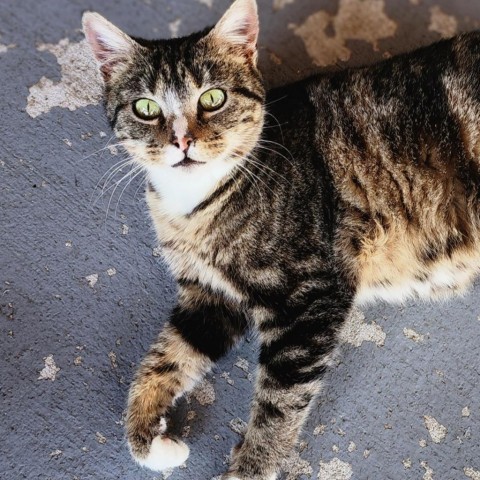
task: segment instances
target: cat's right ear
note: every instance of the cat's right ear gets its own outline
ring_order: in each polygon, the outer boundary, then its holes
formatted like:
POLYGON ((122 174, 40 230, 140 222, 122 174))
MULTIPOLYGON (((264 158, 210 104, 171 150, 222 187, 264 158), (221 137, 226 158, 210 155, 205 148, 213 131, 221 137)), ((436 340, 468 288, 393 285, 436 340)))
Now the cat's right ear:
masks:
POLYGON ((109 80, 114 69, 119 65, 126 64, 133 54, 135 49, 140 46, 134 40, 99 14, 92 12, 85 12, 82 18, 83 31, 93 53, 105 81, 109 80))

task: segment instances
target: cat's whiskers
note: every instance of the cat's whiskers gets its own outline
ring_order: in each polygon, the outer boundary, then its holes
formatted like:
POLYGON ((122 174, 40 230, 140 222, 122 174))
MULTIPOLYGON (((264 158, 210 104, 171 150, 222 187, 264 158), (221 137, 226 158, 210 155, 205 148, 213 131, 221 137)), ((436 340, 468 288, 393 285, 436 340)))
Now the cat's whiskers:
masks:
MULTIPOLYGON (((243 169, 250 174, 252 178, 261 182, 265 187, 269 189, 271 193, 275 193, 263 179, 249 169, 246 164, 239 163, 238 166, 243 169)), ((232 155, 238 158, 245 160, 246 162, 248 161, 248 157, 238 155, 238 154, 233 153, 232 155)), ((252 185, 256 185, 253 183, 252 181, 252 185)), ((261 190, 259 190, 259 191, 261 195, 261 190)))
POLYGON ((293 165, 293 160, 294 160, 293 156, 289 150, 278 142, 268 141, 264 139, 260 139, 257 144, 256 147, 280 156, 281 157, 286 161, 293 165), (272 143, 282 147, 289 153, 290 157, 291 158, 288 158, 284 155, 276 150, 272 148, 270 148, 264 145, 262 145, 263 142, 268 143, 272 143))
MULTIPOLYGON (((112 201, 116 191, 119 186, 123 181, 129 177, 133 176, 135 174, 134 178, 143 171, 144 167, 140 165, 137 164, 134 168, 133 166, 130 171, 126 174, 117 182, 111 187, 110 188, 114 187, 110 196, 110 198, 107 206, 105 218, 105 222, 106 222, 112 201)), ((128 185, 131 182, 127 182, 127 187, 128 185)), ((115 219, 116 217, 116 210, 115 212, 115 219)))
POLYGON ((109 168, 102 176, 98 181, 94 188, 90 202, 91 205, 95 205, 99 198, 101 198, 104 193, 106 187, 111 179, 120 171, 131 162, 133 163, 133 160, 129 158, 122 158, 122 159, 109 168), (95 193, 99 187, 103 180, 103 186, 99 196, 93 202, 93 197, 95 193))
POLYGON ((123 194, 127 188, 140 174, 144 172, 144 171, 143 167, 135 169, 134 169, 131 173, 130 177, 121 191, 119 196, 117 200, 114 214, 114 218, 117 218, 117 211, 123 194), (135 175, 133 172, 136 171, 135 175))

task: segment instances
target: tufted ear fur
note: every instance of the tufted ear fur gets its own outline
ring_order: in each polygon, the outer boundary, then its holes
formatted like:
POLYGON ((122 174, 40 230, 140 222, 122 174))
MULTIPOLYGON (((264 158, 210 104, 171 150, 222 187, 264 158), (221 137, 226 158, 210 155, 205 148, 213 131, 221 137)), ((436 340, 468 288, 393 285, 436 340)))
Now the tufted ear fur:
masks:
POLYGON ((140 47, 138 43, 103 17, 97 13, 91 12, 86 12, 83 16, 82 21, 84 34, 97 61, 105 81, 108 81, 115 67, 121 64, 126 64, 133 53, 134 49, 140 47))
POLYGON ((259 31, 259 24, 256 0, 236 0, 229 8, 210 33, 210 35, 216 38, 221 44, 229 44, 238 50, 243 56, 256 62, 257 54, 257 42, 259 31))

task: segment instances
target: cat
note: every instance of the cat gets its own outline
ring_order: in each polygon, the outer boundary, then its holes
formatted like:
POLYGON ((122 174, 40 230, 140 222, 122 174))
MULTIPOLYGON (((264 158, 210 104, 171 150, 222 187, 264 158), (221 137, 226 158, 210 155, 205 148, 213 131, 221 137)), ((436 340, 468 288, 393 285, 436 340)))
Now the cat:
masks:
POLYGON ((236 0, 215 26, 183 38, 153 41, 130 37, 96 13, 85 12, 82 25, 105 82, 106 111, 117 138, 145 172, 148 182, 146 199, 163 254, 178 283, 178 304, 138 369, 129 391, 126 433, 132 455, 137 462, 156 471, 178 466, 186 460, 190 451, 184 442, 168 436, 166 418, 169 408, 183 395, 251 328, 257 329, 260 345, 259 362, 251 414, 243 441, 233 450, 231 465, 222 478, 230 480, 273 480, 279 475, 279 463, 293 448, 338 343, 338 336, 353 305, 377 299, 400 301, 410 297, 445 298, 468 287, 480 268, 480 32, 466 34, 366 67, 319 75, 266 92, 257 63, 258 14, 255 0, 236 0))

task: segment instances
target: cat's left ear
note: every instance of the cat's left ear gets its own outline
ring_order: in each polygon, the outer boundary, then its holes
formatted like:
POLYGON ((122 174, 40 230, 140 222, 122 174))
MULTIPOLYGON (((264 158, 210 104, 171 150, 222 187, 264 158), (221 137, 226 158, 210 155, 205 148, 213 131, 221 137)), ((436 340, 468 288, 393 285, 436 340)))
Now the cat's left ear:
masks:
POLYGON ((129 36, 97 13, 91 12, 86 12, 83 16, 82 21, 84 34, 96 59, 102 73, 105 81, 109 80, 114 69, 122 65, 126 65, 134 53, 137 48, 141 48, 139 44, 129 36))
POLYGON ((257 59, 257 43, 259 31, 259 21, 256 0, 236 0, 230 7, 212 30, 209 35, 215 38, 222 44, 232 46, 241 54, 255 63, 257 59))

